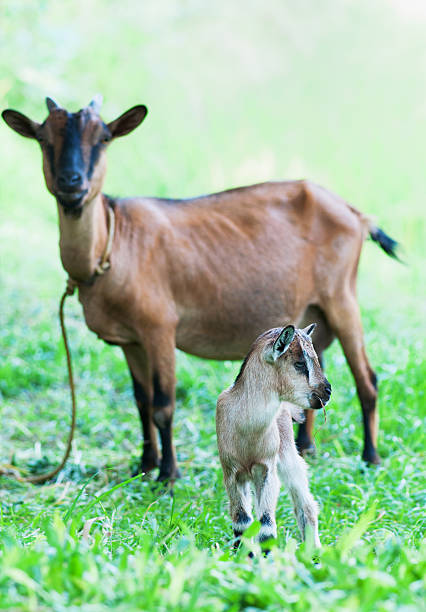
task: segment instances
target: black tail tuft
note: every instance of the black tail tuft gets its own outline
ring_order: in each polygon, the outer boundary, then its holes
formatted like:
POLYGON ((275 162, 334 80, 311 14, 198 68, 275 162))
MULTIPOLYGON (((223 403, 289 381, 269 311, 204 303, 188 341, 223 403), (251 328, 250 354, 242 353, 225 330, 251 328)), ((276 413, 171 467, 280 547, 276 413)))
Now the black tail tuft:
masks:
POLYGON ((398 242, 393 239, 384 232, 384 231, 377 227, 372 227, 369 232, 371 237, 373 241, 377 242, 384 251, 390 256, 400 261, 401 261, 397 254, 397 250, 399 245, 398 242))

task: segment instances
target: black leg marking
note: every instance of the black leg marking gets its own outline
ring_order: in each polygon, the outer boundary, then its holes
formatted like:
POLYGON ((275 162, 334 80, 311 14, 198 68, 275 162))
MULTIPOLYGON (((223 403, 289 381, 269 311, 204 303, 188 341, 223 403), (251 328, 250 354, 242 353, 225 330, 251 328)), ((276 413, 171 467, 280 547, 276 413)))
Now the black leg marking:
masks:
POLYGON ((271 527, 273 523, 272 522, 270 514, 267 512, 265 512, 260 519, 260 522, 262 526, 266 526, 271 527))
MULTIPOLYGON (((264 543, 275 539, 275 538, 271 533, 265 532, 267 533, 260 533, 258 539, 259 543, 261 546, 263 554, 267 556, 271 550, 263 545, 264 543)), ((273 526, 272 520, 270 515, 268 512, 264 512, 260 519, 261 528, 272 528, 273 526)))
POLYGON ((266 534, 260 534, 258 540, 260 544, 261 544, 267 541, 275 539, 274 536, 266 534))
POLYGON ((132 372, 131 374, 133 385, 134 395, 137 405, 142 426, 143 442, 143 450, 140 467, 135 473, 148 472, 159 465, 158 452, 156 446, 156 441, 152 439, 152 426, 149 411, 149 400, 147 395, 141 384, 137 380, 132 372))
POLYGON ((238 549, 240 547, 241 543, 241 536, 243 535, 243 531, 236 529, 233 530, 234 535, 234 539, 233 546, 234 550, 238 549))
MULTIPOLYGON (((373 438, 372 425, 371 421, 376 409, 376 397, 366 396, 358 392, 361 405, 364 429, 364 447, 362 457, 365 462, 372 464, 380 464, 380 458, 374 445, 373 438)), ((372 372, 371 379, 373 374, 372 372)))
POLYGON ((172 419, 171 417, 164 427, 159 428, 159 432, 162 446, 162 457, 160 467, 160 473, 158 479, 160 481, 169 479, 174 480, 181 476, 179 469, 177 468, 172 439, 172 419))
POLYGON ((153 403, 154 410, 153 419, 159 431, 162 450, 162 457, 160 467, 159 481, 168 480, 174 480, 180 476, 176 463, 175 453, 173 447, 173 440, 172 423, 173 419, 172 410, 172 402, 170 396, 164 392, 161 386, 158 374, 154 372, 153 381, 153 388, 154 392, 153 403), (165 410, 169 407, 169 411, 165 410))
POLYGON ((133 385, 134 395, 136 401, 146 405, 148 402, 148 398, 143 388, 131 372, 132 381, 133 385))
POLYGON ((153 380, 153 385, 154 393, 153 404, 155 408, 162 408, 166 407, 171 404, 171 399, 169 395, 163 392, 160 383, 159 378, 157 373, 154 373, 153 380))
POLYGON ((239 524, 242 526, 247 525, 251 523, 251 519, 245 511, 245 510, 241 508, 237 511, 234 523, 239 524))
POLYGON ((251 523, 251 519, 243 508, 240 507, 235 514, 233 518, 234 528, 233 527, 234 536, 235 540, 233 545, 234 549, 239 548, 241 541, 241 537, 246 529, 251 523))
POLYGON ((363 417, 364 433, 364 448, 362 456, 362 459, 368 463, 373 464, 379 464, 380 460, 379 456, 375 448, 373 443, 370 429, 369 412, 363 409, 362 412, 363 417))

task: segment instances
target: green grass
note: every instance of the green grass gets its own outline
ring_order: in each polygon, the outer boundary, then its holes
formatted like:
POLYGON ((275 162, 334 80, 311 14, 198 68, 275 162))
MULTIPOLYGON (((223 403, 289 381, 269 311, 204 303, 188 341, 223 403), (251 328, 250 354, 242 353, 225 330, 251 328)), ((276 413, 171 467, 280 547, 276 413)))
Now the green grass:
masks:
MULTIPOLYGON (((151 482, 128 477, 140 454, 141 434, 128 374, 119 350, 103 345, 86 329, 76 298, 67 302, 67 319, 77 382, 78 404, 77 432, 70 460, 56 481, 39 488, 0 476, 0 610, 236 610, 333 610, 414 612, 423 608, 425 564, 424 426, 425 406, 424 143, 426 139, 424 92, 426 19, 402 10, 408 3, 337 2, 248 2, 244 4, 194 0, 135 3, 89 0, 32 3, 7 0, 0 4, 0 106, 17 108, 40 121, 44 115, 43 98, 48 94, 74 109, 86 103, 97 90, 105 95, 104 119, 110 119, 137 102, 148 104, 149 117, 139 130, 111 147, 106 192, 122 195, 141 194, 181 197, 269 179, 309 177, 342 194, 356 206, 377 218, 381 226, 404 245, 407 267, 390 260, 371 243, 365 245, 360 267, 359 294, 368 352, 379 378, 381 427, 379 449, 383 461, 379 468, 365 468, 360 459, 363 432, 353 382, 338 344, 327 352, 326 369, 334 391, 325 422, 320 414, 316 423, 317 458, 309 460, 312 489, 320 504, 320 534, 324 547, 316 564, 300 540, 287 494, 281 493, 277 515, 279 534, 272 558, 248 560, 247 549, 231 554, 231 532, 214 431, 214 411, 217 394, 232 381, 240 364, 207 362, 179 353, 175 438, 183 477, 176 485, 173 498, 154 489, 151 482)), ((55 203, 43 186, 38 149, 0 124, 0 419, 0 461, 36 473, 56 464, 64 449, 70 412, 65 365, 56 312, 65 279, 58 257, 55 203)))

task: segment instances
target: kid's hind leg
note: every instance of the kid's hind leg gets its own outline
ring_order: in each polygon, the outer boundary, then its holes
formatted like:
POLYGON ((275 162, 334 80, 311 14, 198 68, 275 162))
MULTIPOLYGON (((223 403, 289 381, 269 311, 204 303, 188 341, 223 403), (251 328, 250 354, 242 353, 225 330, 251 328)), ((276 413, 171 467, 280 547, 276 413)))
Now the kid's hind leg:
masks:
POLYGON ((251 494, 249 484, 247 480, 238 479, 238 475, 234 473, 227 474, 224 469, 224 481, 230 504, 230 513, 232 522, 234 537, 234 542, 233 546, 235 549, 239 547, 243 533, 249 527, 253 520, 251 505, 251 494))
POLYGON ((261 525, 258 540, 261 543, 277 537, 276 514, 276 507, 280 486, 275 463, 273 465, 261 464, 257 464, 253 466, 251 471, 256 495, 256 513, 261 525))
POLYGON ((311 532, 315 546, 319 549, 320 545, 318 530, 318 507, 309 489, 306 464, 302 457, 298 454, 294 440, 291 418, 288 413, 283 412, 278 419, 278 423, 280 431, 281 442, 278 465, 278 474, 283 483, 289 490, 292 500, 299 529, 303 540, 307 539, 307 534, 311 532))

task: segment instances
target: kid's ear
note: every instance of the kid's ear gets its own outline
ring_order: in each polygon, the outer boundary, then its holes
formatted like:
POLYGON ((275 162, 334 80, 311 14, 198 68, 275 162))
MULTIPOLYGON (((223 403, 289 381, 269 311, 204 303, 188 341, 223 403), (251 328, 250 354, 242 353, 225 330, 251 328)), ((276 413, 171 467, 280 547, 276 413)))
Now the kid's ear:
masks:
POLYGON ((37 130, 40 126, 40 124, 30 119, 18 111, 7 109, 2 112, 2 116, 4 120, 10 128, 19 134, 23 136, 28 138, 35 139, 37 130))
POLYGON ((274 341, 272 352, 274 360, 276 360, 285 353, 293 340, 295 335, 295 328, 293 325, 289 325, 284 327, 275 342, 274 341))
POLYGON ((107 124, 108 129, 110 130, 112 138, 114 138, 126 135, 134 130, 143 121, 147 114, 147 107, 143 105, 138 105, 133 107, 111 122, 107 124))
POLYGON ((318 324, 314 323, 301 330, 304 333, 309 336, 311 336, 318 324))

